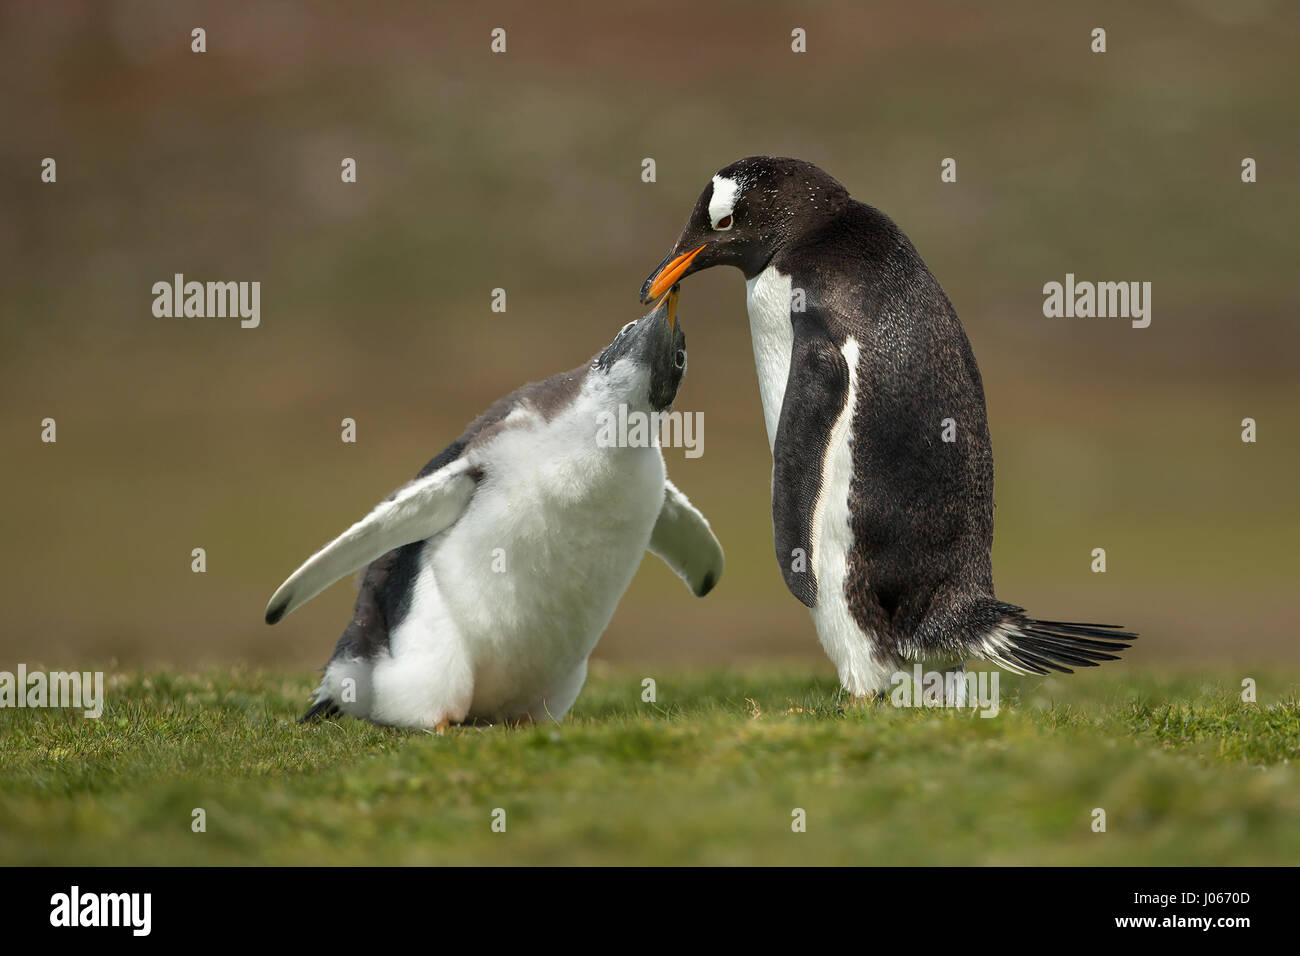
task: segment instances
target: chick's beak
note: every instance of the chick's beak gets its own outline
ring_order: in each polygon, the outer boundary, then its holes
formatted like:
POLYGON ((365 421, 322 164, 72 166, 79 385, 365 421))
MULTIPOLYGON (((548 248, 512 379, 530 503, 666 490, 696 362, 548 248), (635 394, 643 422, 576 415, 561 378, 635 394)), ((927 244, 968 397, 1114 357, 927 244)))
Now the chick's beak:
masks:
POLYGON ((676 317, 679 287, 674 285, 647 314, 646 319, 651 325, 651 329, 658 329, 661 333, 666 335, 670 344, 677 329, 677 322, 676 317))

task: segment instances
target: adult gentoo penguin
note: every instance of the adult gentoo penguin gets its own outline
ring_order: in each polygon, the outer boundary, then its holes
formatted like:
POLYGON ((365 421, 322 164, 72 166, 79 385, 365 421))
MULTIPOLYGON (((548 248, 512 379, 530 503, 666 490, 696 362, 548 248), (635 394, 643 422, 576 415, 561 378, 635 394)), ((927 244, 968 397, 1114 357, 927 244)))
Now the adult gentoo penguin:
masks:
POLYGON ((720 170, 705 188, 676 244, 642 287, 642 301, 653 301, 685 276, 716 265, 734 265, 744 273, 752 341, 773 464, 773 518, 776 554, 787 586, 811 611, 819 638, 847 690, 857 697, 885 691, 904 662, 920 661, 959 671, 968 658, 981 658, 1013 672, 1043 674, 1112 660, 1134 635, 1111 626, 1035 620, 994 596, 990 554, 993 534, 993 461, 980 373, 966 335, 949 300, 905 234, 883 213, 852 198, 839 182, 807 161, 759 156, 742 159, 720 170), (946 418, 955 422, 955 441, 943 441, 946 418))
POLYGON ((410 481, 300 567, 273 595, 266 610, 267 623, 275 623, 338 579, 367 565, 352 619, 339 640, 305 719, 342 712, 383 724, 439 730, 454 722, 559 719, 570 709, 585 681, 588 659, 647 550, 661 557, 699 597, 709 592, 723 572, 723 553, 707 522, 667 477, 658 444, 622 448, 602 437, 602 426, 625 405, 628 418, 669 408, 686 370, 685 338, 675 316, 675 293, 622 331, 592 362, 520 389, 496 403, 410 481))

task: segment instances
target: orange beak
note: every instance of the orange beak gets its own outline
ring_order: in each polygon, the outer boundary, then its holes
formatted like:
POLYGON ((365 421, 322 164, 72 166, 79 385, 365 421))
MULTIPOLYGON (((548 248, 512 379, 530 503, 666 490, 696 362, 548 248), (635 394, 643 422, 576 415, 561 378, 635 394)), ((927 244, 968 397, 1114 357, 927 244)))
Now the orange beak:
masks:
POLYGON ((704 244, 692 251, 678 256, 666 264, 652 280, 649 285, 647 301, 653 301, 657 299, 673 286, 684 274, 694 259, 708 244, 704 244))
POLYGON ((669 290, 667 303, 670 326, 670 331, 676 331, 676 316, 678 297, 678 287, 674 286, 669 290))

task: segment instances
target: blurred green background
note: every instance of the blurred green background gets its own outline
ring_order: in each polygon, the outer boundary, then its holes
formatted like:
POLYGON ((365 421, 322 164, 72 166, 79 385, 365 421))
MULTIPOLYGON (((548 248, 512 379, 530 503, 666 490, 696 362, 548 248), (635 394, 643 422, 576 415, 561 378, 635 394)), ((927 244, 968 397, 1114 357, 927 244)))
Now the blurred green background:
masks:
MULTIPOLYGON (((3 450, 0 666, 244 662, 298 667, 323 663, 349 615, 355 588, 340 583, 273 630, 261 623, 266 597, 301 560, 407 478, 502 393, 583 361, 640 311, 636 296, 714 170, 743 155, 771 152, 813 160, 901 224, 957 306, 983 369, 997 464, 995 569, 999 594, 1043 617, 1119 622, 1143 632, 1133 662, 1300 661, 1295 635, 1298 606, 1296 241, 1300 11, 1290 3, 1204 1, 1135 5, 658 3, 634 10, 601 3, 12 3, 0 8, 0 204, 0 446, 3 450), (262 327, 243 331, 236 320, 153 318, 151 285, 178 272, 191 279, 261 281, 262 327), (1070 272, 1082 279, 1152 281, 1153 322, 1043 318, 1041 286, 1070 272), (340 183, 340 159, 356 157, 360 181, 340 183), (507 54, 489 53, 491 28, 507 29, 507 54), (1244 156, 1259 161, 1259 183, 1239 181, 1244 156), (1091 54, 1089 31, 1107 29, 1109 52, 1091 54), (39 182, 43 157, 57 159, 58 184, 39 182), (40 421, 57 419, 58 444, 41 444, 40 421), (358 421, 356 445, 339 441, 341 418, 358 421), (1240 421, 1257 419, 1259 443, 1241 443, 1240 421), (942 158, 957 159, 958 182, 939 182, 942 158), (206 28, 208 53, 189 52, 194 26, 206 28), (1107 548, 1108 573, 1090 573, 1094 547, 1107 548), (790 52, 792 28, 807 30, 807 54, 790 52), (192 548, 207 549, 208 572, 191 573, 192 548), (508 312, 490 311, 492 288, 507 289, 508 312), (641 182, 642 158, 656 159, 657 183, 641 182)), ((709 516, 728 553, 727 575, 707 600, 695 601, 659 562, 648 559, 596 652, 610 664, 684 666, 796 660, 828 671, 805 610, 784 590, 772 553, 767 449, 738 272, 712 270, 682 289, 691 368, 676 407, 705 413, 704 457, 668 450, 670 475, 709 516)))

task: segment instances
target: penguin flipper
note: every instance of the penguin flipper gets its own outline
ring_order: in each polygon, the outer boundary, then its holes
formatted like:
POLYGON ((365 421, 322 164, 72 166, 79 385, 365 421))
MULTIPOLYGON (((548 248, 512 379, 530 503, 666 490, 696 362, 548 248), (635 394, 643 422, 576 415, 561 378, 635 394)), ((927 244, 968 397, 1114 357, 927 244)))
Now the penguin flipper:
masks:
POLYGON ((703 515, 671 481, 665 481, 665 498, 650 539, 648 550, 660 558, 680 577, 686 582, 696 596, 701 597, 707 594, 721 577, 724 565, 723 549, 703 515))
POLYGON ((818 583, 813 569, 811 539, 814 516, 822 489, 826 456, 849 395, 850 377, 847 360, 828 335, 824 314, 810 302, 804 312, 790 314, 794 332, 789 374, 773 446, 772 505, 775 551, 787 588, 810 609, 816 603, 818 583))
POLYGON ((268 624, 273 624, 344 576, 365 566, 384 554, 403 545, 428 538, 450 526, 462 513, 472 497, 481 472, 462 458, 443 468, 415 480, 401 488, 341 535, 314 554, 277 589, 267 605, 265 617, 268 624))

